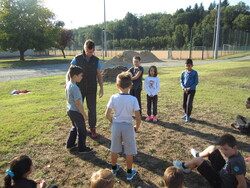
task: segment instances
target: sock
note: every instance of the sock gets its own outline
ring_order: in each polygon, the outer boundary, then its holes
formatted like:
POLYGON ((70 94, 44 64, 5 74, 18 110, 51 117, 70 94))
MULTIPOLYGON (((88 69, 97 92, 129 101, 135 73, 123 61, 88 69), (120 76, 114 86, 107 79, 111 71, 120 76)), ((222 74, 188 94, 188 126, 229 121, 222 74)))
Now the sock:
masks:
POLYGON ((184 169, 188 169, 184 166, 185 163, 186 162, 182 162, 182 166, 184 169))
POLYGON ((199 157, 199 152, 197 152, 196 155, 196 157, 199 157))
POLYGON ((116 170, 117 169, 117 165, 113 166, 112 165, 112 170, 116 170))
POLYGON ((131 174, 132 173, 132 169, 128 169, 127 172, 127 173, 131 174))

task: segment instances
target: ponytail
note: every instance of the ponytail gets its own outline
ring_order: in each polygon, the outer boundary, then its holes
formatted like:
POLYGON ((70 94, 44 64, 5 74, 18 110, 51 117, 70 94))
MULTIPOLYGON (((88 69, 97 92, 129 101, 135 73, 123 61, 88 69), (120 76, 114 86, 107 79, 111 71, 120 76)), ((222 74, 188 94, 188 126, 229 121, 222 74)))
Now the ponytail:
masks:
POLYGON ((4 188, 11 188, 12 187, 11 184, 11 176, 7 174, 4 178, 4 188))

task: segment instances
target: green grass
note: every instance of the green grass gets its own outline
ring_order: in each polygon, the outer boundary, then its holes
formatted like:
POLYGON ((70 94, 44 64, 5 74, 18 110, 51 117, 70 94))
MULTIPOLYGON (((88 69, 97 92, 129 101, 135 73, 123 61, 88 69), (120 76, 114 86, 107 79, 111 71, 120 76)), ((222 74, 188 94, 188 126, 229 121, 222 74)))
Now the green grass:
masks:
MULTIPOLYGON (((37 178, 45 178, 50 182, 59 182, 60 187, 89 187, 86 183, 91 173, 99 168, 108 167, 110 154, 108 149, 104 147, 110 134, 109 124, 104 115, 107 103, 111 95, 118 92, 114 83, 104 83, 104 88, 105 94, 103 98, 97 100, 98 130, 104 137, 97 141, 88 139, 88 143, 98 151, 93 158, 85 156, 79 156, 66 152, 62 149, 65 145, 66 136, 70 127, 70 121, 65 112, 66 108, 64 85, 65 76, 57 76, 53 77, 45 77, 22 80, 4 82, 0 82, 0 130, 1 134, 0 141, 0 156, 1 154, 0 166, 4 168, 8 166, 7 162, 17 154, 26 154, 32 157, 35 162, 35 172, 34 176, 37 178), (30 90, 32 93, 14 96, 9 94, 12 90, 30 90), (85 168, 92 169, 89 174, 81 170, 85 168), (71 177, 72 167, 75 174, 71 177), (57 175, 61 174, 60 178, 56 179, 57 175), (82 177, 85 181, 78 181, 82 177), (83 167, 78 169, 79 164, 83 167), (47 167, 48 163, 51 167, 47 167)), ((245 108, 246 97, 250 97, 250 84, 249 80, 250 76, 250 60, 243 61, 198 65, 193 68, 198 71, 199 77, 199 83, 195 97, 193 114, 197 120, 205 121, 210 122, 209 126, 196 123, 185 125, 180 124, 179 116, 183 113, 181 108, 182 98, 182 91, 179 83, 180 75, 184 68, 180 67, 159 68, 159 77, 161 81, 161 87, 159 95, 158 110, 160 121, 159 125, 152 125, 145 122, 137 136, 141 137, 137 141, 138 148, 148 159, 141 164, 150 164, 154 158, 159 165, 159 169, 163 167, 161 161, 170 161, 177 158, 183 160, 183 157, 187 157, 186 144, 190 143, 197 144, 198 150, 203 142, 207 142, 208 138, 201 139, 198 134, 205 134, 211 132, 217 136, 222 133, 210 126, 211 124, 224 125, 220 130, 224 131, 230 129, 229 122, 234 122, 237 114, 249 117, 249 113, 245 108), (183 139, 188 139, 187 143, 181 143, 173 138, 178 139, 180 136, 183 139), (192 138, 197 134, 196 143, 192 138), (166 134, 163 138, 162 134, 166 134), (185 132, 180 131, 184 129, 185 132)), ((144 116, 146 112, 146 102, 145 91, 142 91, 142 98, 144 116)), ((116 187, 120 187, 129 184, 121 178, 118 178, 116 187)), ((151 179, 154 184, 162 186, 162 182, 157 175, 155 182, 151 179)), ((238 138, 242 142, 249 143, 244 136, 238 134, 238 138)), ((146 174, 141 173, 139 183, 148 178, 146 174)), ((145 168, 140 168, 139 171, 145 172, 145 168)), ((130 184, 130 187, 139 186, 136 184, 130 184)), ((192 177, 189 181, 189 185, 193 183, 192 177)), ((155 175, 157 171, 153 171, 154 173, 148 176, 155 175)))
POLYGON ((250 55, 250 52, 248 51, 245 52, 232 54, 221 56, 217 59, 228 59, 242 57, 250 55))

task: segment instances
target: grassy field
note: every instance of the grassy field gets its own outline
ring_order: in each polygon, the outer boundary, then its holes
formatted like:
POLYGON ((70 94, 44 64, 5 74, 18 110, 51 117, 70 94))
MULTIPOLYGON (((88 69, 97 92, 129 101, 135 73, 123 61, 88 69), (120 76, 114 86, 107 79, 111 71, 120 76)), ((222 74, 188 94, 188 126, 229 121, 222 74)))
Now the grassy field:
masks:
MULTIPOLYGON (((138 154, 135 158, 134 166, 138 171, 138 175, 131 181, 127 181, 125 177, 126 171, 125 159, 123 154, 118 160, 122 168, 117 175, 115 187, 163 187, 162 177, 166 168, 172 164, 173 160, 188 160, 192 158, 189 151, 191 147, 201 150, 209 144, 214 144, 222 134, 229 133, 235 136, 239 142, 240 151, 244 157, 250 156, 250 137, 242 134, 231 128, 230 124, 235 121, 235 116, 239 114, 249 117, 249 112, 245 108, 246 97, 250 97, 250 60, 230 62, 193 66, 198 71, 200 79, 195 98, 191 123, 185 123, 180 117, 184 114, 181 107, 182 99, 182 93, 179 81, 180 75, 184 68, 180 67, 164 68, 159 69, 159 76, 161 80, 161 89, 159 94, 158 115, 159 123, 143 122, 140 130, 137 134, 137 142, 138 154)), ((98 119, 98 132, 100 136, 94 140, 87 136, 87 144, 94 148, 95 152, 88 154, 79 154, 75 151, 68 152, 65 148, 65 144, 69 130, 71 126, 65 110, 64 76, 55 76, 5 82, 0 82, 0 130, 1 134, 0 141, 0 183, 5 175, 4 171, 8 168, 8 162, 15 156, 22 154, 28 155, 33 159, 34 169, 31 178, 36 179, 44 179, 49 183, 55 183, 62 187, 89 187, 89 179, 94 171, 104 168, 110 168, 110 126, 104 115, 109 97, 117 91, 114 83, 104 83, 105 96, 97 101, 98 119), (19 90, 30 90, 32 93, 13 96, 8 94, 14 89, 19 90)), ((191 188, 210 187, 195 169, 191 174, 185 175, 185 187, 191 188)), ((142 94, 143 115, 146 116, 146 101, 145 90, 142 94)), ((250 169, 248 164, 246 177, 250 180, 250 169)))

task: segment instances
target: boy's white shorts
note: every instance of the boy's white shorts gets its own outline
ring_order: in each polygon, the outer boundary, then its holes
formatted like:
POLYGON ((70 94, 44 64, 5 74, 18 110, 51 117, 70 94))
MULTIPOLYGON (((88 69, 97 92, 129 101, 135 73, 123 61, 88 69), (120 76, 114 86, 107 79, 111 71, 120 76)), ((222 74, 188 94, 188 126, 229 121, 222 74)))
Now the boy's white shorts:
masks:
POLYGON ((116 153, 121 153, 122 151, 122 143, 124 146, 124 153, 128 155, 136 155, 137 153, 136 145, 135 132, 133 124, 127 123, 113 123, 111 129, 111 146, 110 151, 116 153))

